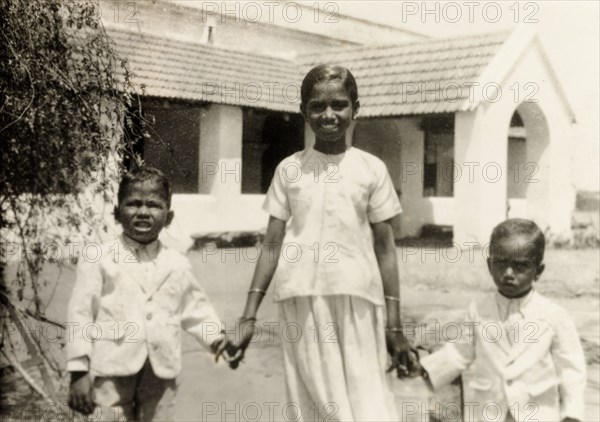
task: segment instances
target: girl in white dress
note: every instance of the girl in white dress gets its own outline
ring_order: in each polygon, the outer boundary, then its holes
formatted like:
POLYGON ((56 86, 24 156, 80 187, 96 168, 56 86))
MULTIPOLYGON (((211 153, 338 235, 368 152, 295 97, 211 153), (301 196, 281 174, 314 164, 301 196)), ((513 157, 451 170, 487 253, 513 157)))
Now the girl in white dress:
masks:
POLYGON ((269 284, 274 281, 274 300, 279 303, 280 326, 282 337, 288 404, 298 411, 297 420, 387 421, 398 420, 393 397, 385 375, 388 360, 386 345, 399 376, 406 375, 411 362, 409 345, 401 329, 398 266, 391 219, 402 210, 384 162, 373 155, 345 144, 346 131, 359 110, 357 85, 351 72, 343 67, 320 65, 307 72, 301 87, 301 112, 315 134, 315 145, 286 158, 278 165, 263 207, 270 216, 265 238, 240 322, 237 361, 241 360, 253 335, 258 309, 269 284))

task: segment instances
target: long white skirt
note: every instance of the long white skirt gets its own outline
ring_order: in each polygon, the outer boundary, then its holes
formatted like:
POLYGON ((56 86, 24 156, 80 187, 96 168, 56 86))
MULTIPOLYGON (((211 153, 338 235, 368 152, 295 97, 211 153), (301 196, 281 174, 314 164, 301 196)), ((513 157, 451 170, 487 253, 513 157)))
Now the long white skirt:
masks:
POLYGON ((288 401, 287 405, 289 420, 309 421, 399 421, 385 370, 388 362, 385 340, 383 308, 357 296, 337 295, 295 297, 280 302, 279 306, 288 401), (293 409, 297 410, 297 414, 292 414, 293 409))

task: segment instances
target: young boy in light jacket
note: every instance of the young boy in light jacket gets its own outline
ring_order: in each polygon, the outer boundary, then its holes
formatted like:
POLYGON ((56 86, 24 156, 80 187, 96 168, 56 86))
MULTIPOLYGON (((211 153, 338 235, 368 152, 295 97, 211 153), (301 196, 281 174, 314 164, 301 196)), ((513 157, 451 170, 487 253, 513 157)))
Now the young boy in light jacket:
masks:
POLYGON ((115 216, 123 228, 123 234, 113 241, 96 248, 87 247, 78 264, 76 281, 68 307, 68 323, 72 330, 66 345, 68 361, 67 369, 71 374, 69 405, 80 413, 91 414, 98 405, 100 409, 99 420, 174 420, 174 400, 177 388, 176 378, 181 368, 181 328, 185 330, 214 352, 218 358, 228 345, 221 322, 194 276, 187 258, 158 241, 159 232, 173 220, 173 212, 170 208, 171 192, 168 179, 158 170, 151 168, 141 168, 124 176, 119 187, 115 216))
POLYGON ((491 237, 488 267, 498 291, 470 304, 466 321, 462 329, 463 335, 458 342, 446 344, 442 349, 422 359, 423 375, 433 389, 449 383, 463 373, 464 401, 463 421, 581 421, 584 415, 584 391, 586 383, 586 363, 575 325, 565 310, 535 291, 533 286, 544 270, 543 260, 545 245, 544 235, 536 224, 529 220, 511 219, 496 226, 491 237))

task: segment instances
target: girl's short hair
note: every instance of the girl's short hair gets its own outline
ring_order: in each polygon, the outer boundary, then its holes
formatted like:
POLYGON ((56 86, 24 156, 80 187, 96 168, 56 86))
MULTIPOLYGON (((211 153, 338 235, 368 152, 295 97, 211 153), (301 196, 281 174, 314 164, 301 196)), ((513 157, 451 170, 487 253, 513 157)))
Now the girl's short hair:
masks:
POLYGON ((511 219, 508 219, 497 225, 493 230, 490 241, 490 247, 493 251, 493 245, 499 241, 514 235, 522 235, 527 236, 535 252, 537 264, 541 264, 543 261, 545 249, 545 237, 542 231, 537 224, 530 220, 518 218, 511 219))
POLYGON ((119 205, 123 201, 128 189, 136 183, 149 182, 153 183, 160 188, 169 208, 171 204, 171 199, 172 193, 169 180, 162 171, 152 167, 141 166, 134 169, 123 175, 119 184, 118 195, 117 194, 119 205))
POLYGON ((301 87, 301 96, 302 108, 306 105, 309 100, 315 85, 324 82, 335 80, 340 80, 349 94, 353 107, 358 99, 358 90, 355 78, 351 72, 347 68, 335 65, 325 64, 321 64, 311 69, 304 78, 301 87))

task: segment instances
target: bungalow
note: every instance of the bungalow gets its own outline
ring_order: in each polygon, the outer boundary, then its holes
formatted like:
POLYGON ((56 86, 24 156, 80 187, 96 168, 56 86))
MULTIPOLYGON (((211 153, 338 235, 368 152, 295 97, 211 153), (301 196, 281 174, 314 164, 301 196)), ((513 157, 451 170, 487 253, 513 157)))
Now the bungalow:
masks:
POLYGON ((267 215, 260 209, 275 164, 286 155, 314 142, 299 113, 299 87, 304 72, 316 63, 331 62, 349 67, 358 80, 361 110, 349 133, 347 142, 375 154, 386 163, 405 210, 396 226, 396 238, 419 235, 424 225, 452 226, 454 241, 461 247, 486 242, 493 226, 506 217, 529 217, 553 233, 569 233, 574 200, 570 169, 574 113, 536 33, 518 30, 448 39, 429 39, 411 34, 403 42, 378 46, 344 42, 315 54, 307 47, 293 58, 235 50, 206 41, 197 42, 115 25, 107 29, 120 55, 127 58, 134 74, 133 80, 144 87, 143 105, 146 117, 152 121, 150 137, 139 141, 138 147, 147 163, 165 170, 173 182, 176 219, 170 231, 172 237, 186 239, 192 233, 226 230, 256 230, 266 227, 267 215))
POLYGON ((549 61, 539 37, 532 31, 517 29, 511 32, 495 33, 451 39, 429 40, 391 46, 347 48, 316 56, 312 55, 299 62, 308 66, 319 62, 334 61, 350 68, 357 78, 362 108, 350 142, 375 154, 384 160, 401 195, 404 211, 401 219, 400 236, 414 236, 426 223, 453 226, 454 241, 464 248, 470 242, 486 242, 495 224, 508 217, 532 218, 542 227, 555 234, 569 232, 574 204, 574 192, 571 182, 572 125, 575 121, 573 110, 549 61))

